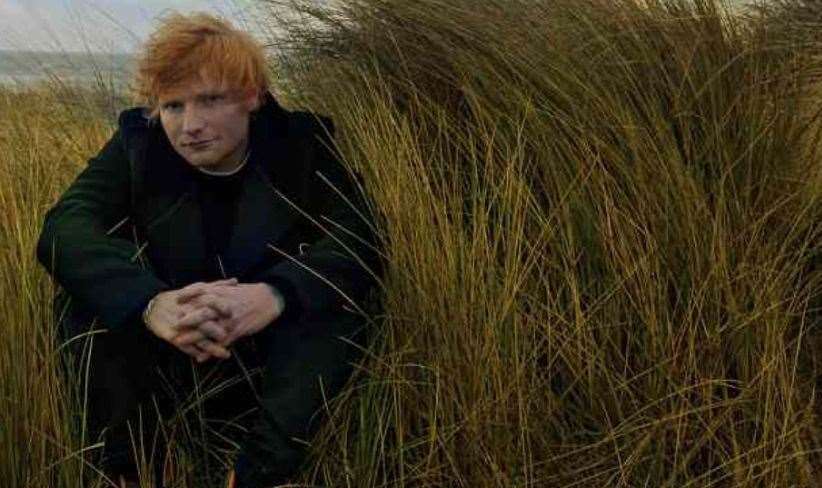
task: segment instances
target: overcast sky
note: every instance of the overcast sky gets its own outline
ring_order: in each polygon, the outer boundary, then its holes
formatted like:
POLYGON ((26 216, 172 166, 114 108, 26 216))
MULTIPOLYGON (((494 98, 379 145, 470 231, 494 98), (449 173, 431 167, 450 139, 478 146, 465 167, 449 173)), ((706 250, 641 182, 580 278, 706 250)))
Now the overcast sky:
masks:
POLYGON ((153 18, 164 11, 174 9, 183 12, 201 10, 220 13, 253 30, 253 26, 244 23, 249 17, 254 0, 26 0, 0 0, 0 49, 87 51, 135 51, 150 30, 153 18))
MULTIPOLYGON (((255 32, 253 6, 262 4, 259 0, 34 0, 0 0, 0 49, 63 51, 103 51, 112 52, 135 51, 151 29, 153 18, 170 8, 183 12, 202 10, 219 13, 233 20, 248 30, 255 32)), ((747 3, 747 0, 729 0, 734 4, 747 3)))

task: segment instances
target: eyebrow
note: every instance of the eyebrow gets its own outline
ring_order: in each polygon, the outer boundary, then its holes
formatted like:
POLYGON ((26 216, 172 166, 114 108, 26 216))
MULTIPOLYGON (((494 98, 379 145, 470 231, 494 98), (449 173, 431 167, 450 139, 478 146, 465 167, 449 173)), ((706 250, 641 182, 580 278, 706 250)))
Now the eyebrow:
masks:
MULTIPOLYGON (((214 96, 227 96, 227 90, 216 89, 212 90, 206 91, 198 93, 194 97, 196 101, 202 101, 209 97, 214 96)), ((164 106, 177 103, 178 104, 182 103, 182 100, 179 98, 171 98, 160 103, 164 106)))
POLYGON ((207 91, 197 94, 194 99, 201 100, 213 96, 223 96, 225 95, 225 91, 217 89, 213 90, 207 91))

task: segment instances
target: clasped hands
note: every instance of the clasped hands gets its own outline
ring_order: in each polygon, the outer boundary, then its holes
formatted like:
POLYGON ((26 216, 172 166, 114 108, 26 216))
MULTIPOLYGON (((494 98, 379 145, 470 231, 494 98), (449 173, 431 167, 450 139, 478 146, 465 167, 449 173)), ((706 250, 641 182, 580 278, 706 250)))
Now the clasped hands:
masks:
POLYGON ((171 290, 159 293, 147 317, 147 327, 157 336, 173 345, 199 362, 203 362, 213 357, 224 359, 231 357, 230 345, 238 339, 258 332, 281 315, 285 305, 282 295, 266 283, 239 284, 236 278, 210 282, 197 282, 177 290, 171 290))

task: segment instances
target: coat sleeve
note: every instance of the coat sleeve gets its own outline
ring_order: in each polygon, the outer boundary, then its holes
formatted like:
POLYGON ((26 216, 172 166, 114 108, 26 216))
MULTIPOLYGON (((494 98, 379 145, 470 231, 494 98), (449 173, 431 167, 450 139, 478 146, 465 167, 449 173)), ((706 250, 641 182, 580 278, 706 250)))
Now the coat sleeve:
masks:
POLYGON ((140 313, 150 298, 169 287, 149 270, 142 267, 136 260, 138 252, 137 245, 122 234, 114 231, 130 216, 130 176, 128 160, 123 145, 122 133, 118 129, 97 155, 89 160, 87 165, 45 216, 36 251, 38 260, 71 297, 77 300, 108 327, 114 329, 122 327, 131 321, 139 319, 140 313))
POLYGON ((373 214, 360 191, 362 179, 355 173, 349 173, 334 154, 331 138, 325 132, 332 133, 333 126, 328 118, 321 118, 326 128, 317 125, 310 146, 312 151, 311 168, 307 173, 306 192, 304 209, 314 222, 308 224, 319 231, 319 237, 303 246, 304 252, 286 257, 262 273, 261 280, 276 287, 283 295, 286 303, 284 316, 298 320, 306 314, 327 312, 347 306, 354 309, 379 279, 383 268, 373 214))

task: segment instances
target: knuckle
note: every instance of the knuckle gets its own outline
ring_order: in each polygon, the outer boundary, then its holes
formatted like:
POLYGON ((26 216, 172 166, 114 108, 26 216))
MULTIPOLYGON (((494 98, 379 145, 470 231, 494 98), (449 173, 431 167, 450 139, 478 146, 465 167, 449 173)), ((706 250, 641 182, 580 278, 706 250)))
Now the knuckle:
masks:
POLYGON ((215 332, 213 327, 208 323, 205 323, 201 328, 201 330, 206 337, 210 337, 210 338, 215 336, 215 332))
POLYGON ((216 329, 214 333, 214 337, 220 340, 224 339, 226 337, 226 333, 222 330, 218 328, 219 329, 216 329))

